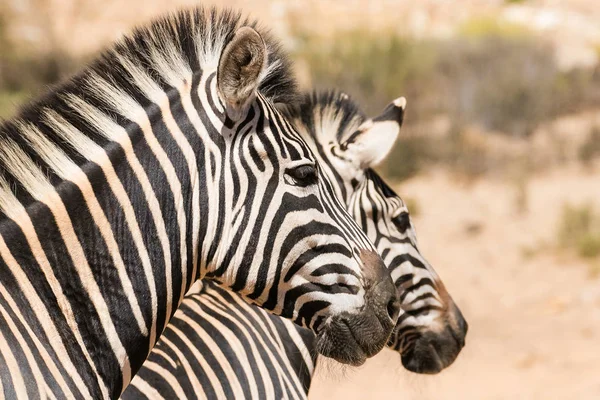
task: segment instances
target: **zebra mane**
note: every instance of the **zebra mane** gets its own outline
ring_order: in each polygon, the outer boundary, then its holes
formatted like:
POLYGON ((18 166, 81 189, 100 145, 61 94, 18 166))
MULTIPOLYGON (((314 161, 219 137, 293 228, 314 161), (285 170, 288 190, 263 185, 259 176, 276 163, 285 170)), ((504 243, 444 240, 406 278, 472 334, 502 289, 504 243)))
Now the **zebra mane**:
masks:
POLYGON ((341 143, 361 125, 367 118, 357 103, 346 93, 334 90, 327 91, 314 91, 303 95, 297 106, 286 109, 288 117, 298 122, 298 128, 308 133, 319 143, 327 143, 334 142, 341 143), (325 137, 322 135, 332 135, 325 137))
POLYGON ((131 120, 130 115, 144 113, 144 108, 153 106, 153 99, 148 98, 148 93, 166 94, 170 88, 186 86, 204 70, 216 70, 222 50, 241 26, 251 26, 260 33, 266 45, 268 54, 267 67, 261 78, 259 92, 274 103, 292 103, 297 100, 296 85, 289 62, 278 43, 269 32, 259 26, 257 22, 243 17, 238 11, 199 7, 174 13, 138 28, 105 51, 87 67, 70 79, 50 89, 47 93, 20 110, 14 118, 0 123, 0 212, 5 212, 16 199, 26 204, 40 197, 45 190, 62 182, 60 171, 65 173, 75 165, 84 165, 93 155, 92 148, 109 146, 115 138, 114 131, 122 131, 131 120))

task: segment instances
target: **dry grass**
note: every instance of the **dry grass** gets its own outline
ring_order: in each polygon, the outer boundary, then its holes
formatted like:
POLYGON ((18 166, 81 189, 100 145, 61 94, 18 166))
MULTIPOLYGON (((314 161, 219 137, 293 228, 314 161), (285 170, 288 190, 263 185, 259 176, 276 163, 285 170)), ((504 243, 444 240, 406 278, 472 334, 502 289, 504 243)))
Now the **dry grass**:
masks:
POLYGON ((559 247, 573 251, 580 257, 587 259, 594 259, 600 256, 600 215, 592 204, 577 205, 565 204, 562 210, 557 235, 557 239, 559 247))

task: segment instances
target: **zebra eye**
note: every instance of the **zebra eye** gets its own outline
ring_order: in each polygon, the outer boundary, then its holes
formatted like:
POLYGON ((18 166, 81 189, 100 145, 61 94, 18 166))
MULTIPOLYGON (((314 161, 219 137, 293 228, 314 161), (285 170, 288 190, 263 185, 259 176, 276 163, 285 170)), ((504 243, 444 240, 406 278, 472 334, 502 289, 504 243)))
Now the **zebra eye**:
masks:
POLYGON ((305 187, 316 184, 317 182, 317 171, 315 165, 309 165, 305 164, 297 167, 291 168, 286 169, 286 174, 292 178, 294 182, 293 183, 298 186, 305 187))
POLYGON ((403 211, 398 215, 392 219, 392 221, 400 233, 404 233, 410 226, 410 221, 408 212, 403 211))

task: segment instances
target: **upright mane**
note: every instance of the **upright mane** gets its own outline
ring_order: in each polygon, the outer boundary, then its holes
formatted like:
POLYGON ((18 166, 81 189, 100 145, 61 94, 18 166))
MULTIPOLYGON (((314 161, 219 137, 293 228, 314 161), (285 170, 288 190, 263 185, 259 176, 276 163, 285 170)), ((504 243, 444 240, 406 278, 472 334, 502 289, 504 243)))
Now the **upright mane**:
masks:
POLYGON ((119 111, 131 106, 147 108, 154 105, 140 86, 140 78, 147 87, 157 88, 164 92, 197 82, 203 70, 216 68, 222 51, 237 29, 243 26, 251 26, 261 34, 268 50, 268 64, 259 86, 260 93, 275 103, 290 103, 296 101, 296 86, 288 59, 284 55, 279 44, 268 31, 260 27, 256 21, 245 18, 238 12, 213 8, 197 8, 181 11, 158 19, 145 26, 139 27, 102 53, 97 59, 72 78, 52 88, 45 95, 26 106, 13 118, 0 124, 0 211, 5 211, 6 203, 4 195, 12 193, 25 204, 31 201, 31 189, 48 182, 55 186, 63 180, 56 175, 56 169, 46 164, 39 153, 46 143, 59 150, 58 158, 66 157, 65 161, 81 165, 87 162, 57 130, 74 128, 77 134, 104 148, 110 141, 107 133, 98 128, 98 119, 93 116, 94 112, 108 118, 110 123, 126 128, 130 122, 119 111), (33 170, 44 182, 19 179, 9 167, 20 161, 19 169, 33 170), (128 103, 110 101, 120 97, 134 100, 128 103), (99 86, 104 90, 100 97, 95 89, 99 86), (31 140, 40 136, 42 140, 31 140))
POLYGON ((359 106, 348 94, 334 90, 327 91, 314 91, 303 95, 297 106, 286 108, 287 115, 291 120, 295 120, 299 122, 297 125, 300 129, 305 130, 320 143, 326 143, 332 141, 340 143, 347 138, 346 136, 356 130, 367 118, 359 106), (331 135, 331 137, 321 137, 325 134, 331 135))

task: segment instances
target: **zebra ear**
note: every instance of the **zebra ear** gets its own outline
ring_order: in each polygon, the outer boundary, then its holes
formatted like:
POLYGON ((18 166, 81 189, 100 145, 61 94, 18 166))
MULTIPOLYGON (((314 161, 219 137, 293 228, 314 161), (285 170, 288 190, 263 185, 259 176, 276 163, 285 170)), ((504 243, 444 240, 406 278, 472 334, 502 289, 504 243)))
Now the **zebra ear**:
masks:
POLYGON ((255 95, 260 82, 261 75, 267 64, 267 51, 265 43, 259 33, 251 27, 242 27, 236 31, 232 39, 225 47, 220 58, 217 73, 217 85, 219 93, 226 107, 227 116, 234 121, 239 120, 244 114, 255 95))
POLYGON ((350 159, 357 161, 361 168, 365 169, 376 166, 384 160, 392 148, 398 137, 403 120, 406 103, 405 97, 400 97, 388 105, 385 109, 382 114, 375 118, 366 120, 341 146, 342 150, 346 151, 350 159))

